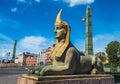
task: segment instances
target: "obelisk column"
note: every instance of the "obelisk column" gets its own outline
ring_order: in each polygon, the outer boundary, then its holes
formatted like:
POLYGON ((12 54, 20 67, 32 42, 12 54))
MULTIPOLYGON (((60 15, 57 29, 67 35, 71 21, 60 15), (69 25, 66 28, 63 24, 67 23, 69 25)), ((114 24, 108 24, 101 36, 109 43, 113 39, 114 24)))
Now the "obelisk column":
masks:
POLYGON ((16 51, 16 48, 17 40, 15 40, 14 43, 13 53, 12 58, 12 62, 14 63, 16 51))
POLYGON ((85 19, 86 23, 86 38, 85 51, 85 55, 93 55, 93 46, 92 33, 92 25, 91 14, 91 10, 89 5, 88 4, 86 11, 86 21, 85 19))

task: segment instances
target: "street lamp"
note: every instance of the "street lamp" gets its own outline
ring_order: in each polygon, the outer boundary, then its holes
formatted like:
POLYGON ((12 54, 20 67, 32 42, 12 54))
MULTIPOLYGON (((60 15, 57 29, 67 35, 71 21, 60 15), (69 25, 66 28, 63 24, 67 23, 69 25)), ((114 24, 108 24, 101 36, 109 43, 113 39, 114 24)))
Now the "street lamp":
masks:
POLYGON ((82 20, 84 22, 87 20, 85 19, 87 18, 83 17, 82 20))

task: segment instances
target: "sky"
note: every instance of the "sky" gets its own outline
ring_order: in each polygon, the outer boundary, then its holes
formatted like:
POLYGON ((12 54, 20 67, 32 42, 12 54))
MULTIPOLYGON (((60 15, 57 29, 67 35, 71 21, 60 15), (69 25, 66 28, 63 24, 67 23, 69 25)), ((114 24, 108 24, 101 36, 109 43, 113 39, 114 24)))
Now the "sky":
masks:
POLYGON ((55 43, 54 26, 55 20, 58 13, 60 9, 63 9, 63 12, 61 16, 61 19, 69 24, 71 28, 71 41, 79 51, 85 51, 85 28, 86 23, 82 22, 82 18, 86 16, 86 9, 87 5, 90 5, 92 13, 92 28, 94 53, 101 52, 99 51, 105 52, 105 49, 108 43, 112 41, 119 41, 120 43, 120 4, 119 6, 120 0, 0 0, 0 59, 4 58, 6 52, 11 52, 11 57, 12 55, 13 48, 14 42, 14 40, 17 40, 17 44, 16 55, 17 55, 23 52, 27 52, 36 53, 36 54, 42 49, 46 49, 51 46, 55 43))

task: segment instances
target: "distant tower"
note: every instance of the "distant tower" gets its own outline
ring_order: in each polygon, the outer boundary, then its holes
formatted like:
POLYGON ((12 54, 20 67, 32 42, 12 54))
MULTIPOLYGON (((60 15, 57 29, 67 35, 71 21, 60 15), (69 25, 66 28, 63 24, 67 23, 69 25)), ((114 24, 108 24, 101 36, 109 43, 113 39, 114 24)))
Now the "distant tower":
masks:
POLYGON ((93 46, 92 33, 92 25, 91 14, 91 10, 89 5, 88 4, 86 11, 86 20, 85 18, 86 24, 86 38, 85 51, 85 55, 93 55, 93 46))
POLYGON ((15 40, 14 43, 13 54, 12 58, 12 62, 14 62, 15 59, 16 49, 17 40, 15 40))

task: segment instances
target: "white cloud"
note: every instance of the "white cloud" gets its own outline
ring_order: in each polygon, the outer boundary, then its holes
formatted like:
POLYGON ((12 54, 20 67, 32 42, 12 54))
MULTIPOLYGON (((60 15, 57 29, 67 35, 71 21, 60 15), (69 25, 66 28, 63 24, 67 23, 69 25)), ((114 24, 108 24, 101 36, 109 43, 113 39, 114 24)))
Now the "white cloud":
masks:
MULTIPOLYGON (((116 32, 112 34, 100 34, 93 37, 93 43, 94 47, 93 45, 94 50, 94 54, 101 51, 104 52, 105 52, 105 48, 107 47, 107 43, 108 44, 112 41, 116 41, 120 42, 120 32, 116 32)), ((85 39, 83 40, 79 40, 75 41, 74 45, 75 43, 75 47, 76 47, 81 51, 85 51, 85 39)))
POLYGON ((18 5, 19 4, 24 3, 30 5, 32 5, 34 1, 35 2, 40 3, 40 0, 17 0, 18 5))
POLYGON ((23 4, 27 6, 30 5, 32 5, 32 1, 34 0, 17 0, 17 5, 19 5, 23 4))
POLYGON ((21 49, 24 51, 22 52, 26 52, 24 50, 26 50, 30 52, 37 52, 41 49, 45 49, 51 46, 54 42, 52 39, 48 39, 44 37, 40 36, 27 36, 22 39, 20 41, 18 45, 19 49, 21 49))
POLYGON ((83 4, 88 4, 89 2, 89 4, 94 2, 94 0, 63 0, 64 2, 68 2, 69 3, 71 7, 76 5, 83 4))
POLYGON ((97 35, 93 38, 93 41, 94 45, 93 43, 94 47, 94 52, 104 51, 102 52, 104 52, 106 47, 108 46, 106 45, 112 41, 120 41, 120 32, 117 32, 113 34, 109 34, 97 35))
POLYGON ((59 0, 55 0, 53 1, 57 1, 59 0))
MULTIPOLYGON (((90 4, 94 2, 94 0, 62 0, 63 2, 68 3, 69 3, 70 7, 72 7, 76 5, 85 4, 90 4)), ((57 1, 59 0, 55 0, 53 1, 57 1)))
POLYGON ((10 41, 8 41, 1 44, 0 42, 0 59, 3 58, 1 59, 6 59, 6 54, 5 56, 6 52, 10 52, 10 58, 12 55, 13 47, 14 45, 10 43, 8 42, 10 41))
POLYGON ((27 1, 25 0, 17 0, 17 2, 24 3, 27 1))
MULTIPOLYGON (((16 56, 21 53, 24 52, 28 52, 37 54, 39 50, 43 49, 47 49, 48 47, 52 46, 52 45, 55 41, 53 39, 49 39, 41 36, 27 36, 22 39, 17 41, 16 50, 16 56)), ((0 55, 0 59, 6 58, 6 56, 2 57, 1 56, 2 56, 6 53, 4 52, 7 51, 11 53, 11 56, 9 57, 12 57, 14 42, 14 40, 13 40, 8 37, 4 35, 0 34, 0 39, 4 40, 2 41, 0 41, 0 55)))
POLYGON ((11 11, 12 12, 17 12, 18 9, 15 7, 16 8, 12 8, 11 11))
POLYGON ((40 3, 40 0, 35 0, 35 2, 40 3))
POLYGON ((3 58, 1 59, 6 59, 6 55, 5 54, 6 52, 10 52, 10 58, 12 56, 13 46, 14 46, 14 42, 10 37, 0 33, 0 59, 3 58))

